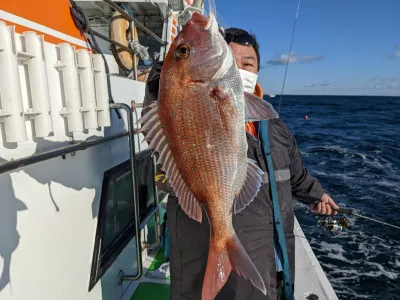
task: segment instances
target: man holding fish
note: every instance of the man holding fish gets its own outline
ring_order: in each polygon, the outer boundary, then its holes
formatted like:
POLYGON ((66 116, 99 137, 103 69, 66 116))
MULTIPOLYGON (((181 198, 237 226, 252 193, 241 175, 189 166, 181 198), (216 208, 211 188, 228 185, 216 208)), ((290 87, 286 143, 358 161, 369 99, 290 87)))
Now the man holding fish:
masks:
POLYGON ((338 208, 333 200, 326 194, 316 179, 309 175, 303 165, 295 140, 269 103, 261 99, 263 95, 261 87, 256 82, 260 62, 257 42, 253 36, 244 31, 236 29, 227 30, 224 38, 213 15, 207 18, 195 12, 171 45, 158 79, 156 67, 150 76, 145 101, 159 100, 148 105, 140 122, 150 148, 158 153, 158 163, 168 179, 170 195, 167 206, 168 224, 171 240, 170 248, 171 300, 198 299, 240 300, 277 299, 281 274, 285 299, 293 299, 294 253, 294 219, 292 196, 313 201, 311 208, 315 213, 328 214, 338 208))

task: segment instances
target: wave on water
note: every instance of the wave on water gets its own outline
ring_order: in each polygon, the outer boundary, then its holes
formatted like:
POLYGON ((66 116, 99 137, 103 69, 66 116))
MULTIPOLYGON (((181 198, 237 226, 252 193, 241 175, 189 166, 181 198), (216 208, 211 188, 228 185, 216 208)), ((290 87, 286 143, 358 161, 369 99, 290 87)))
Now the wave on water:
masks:
MULTIPOLYGON (((285 96, 280 115, 296 138, 305 165, 311 174, 317 178, 332 197, 340 206, 355 209, 360 214, 392 223, 400 227, 400 136, 399 132, 400 98, 388 97, 285 96), (307 121, 303 118, 306 114, 310 117, 307 121)), ((352 226, 340 234, 334 236, 317 226, 318 217, 310 212, 306 205, 295 203, 295 213, 316 255, 340 299, 400 299, 400 232, 393 228, 359 218, 347 216, 352 226)))

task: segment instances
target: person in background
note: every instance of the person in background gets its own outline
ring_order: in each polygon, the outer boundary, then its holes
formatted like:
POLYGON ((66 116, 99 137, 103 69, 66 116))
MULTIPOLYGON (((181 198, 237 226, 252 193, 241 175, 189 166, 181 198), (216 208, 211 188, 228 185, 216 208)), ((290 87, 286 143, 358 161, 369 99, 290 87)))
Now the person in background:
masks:
MULTIPOLYGON (((295 250, 293 197, 310 204, 310 208, 314 213, 331 215, 338 207, 329 195, 325 193, 319 182, 311 176, 303 165, 300 153, 294 137, 289 131, 283 121, 278 118, 267 121, 245 123, 248 146, 248 157, 254 160, 265 173, 263 183, 255 199, 241 212, 233 215, 233 225, 239 239, 260 273, 267 288, 266 297, 248 281, 242 277, 232 272, 226 284, 215 298, 218 300, 242 300, 293 299, 295 264, 295 250), (271 178, 272 172, 275 178, 271 178)), ((170 271, 171 275, 170 300, 200 300, 203 282, 208 256, 210 229, 207 220, 200 223, 189 218, 178 204, 178 200, 158 166, 156 183, 159 188, 170 193, 167 204, 168 228, 170 235, 170 271)), ((230 28, 225 31, 225 40, 231 48, 241 74, 244 91, 253 93, 263 99, 263 91, 257 80, 260 63, 259 47, 255 36, 242 29, 230 28)), ((146 88, 145 105, 158 99, 158 82, 163 62, 156 62, 150 74, 146 88)))

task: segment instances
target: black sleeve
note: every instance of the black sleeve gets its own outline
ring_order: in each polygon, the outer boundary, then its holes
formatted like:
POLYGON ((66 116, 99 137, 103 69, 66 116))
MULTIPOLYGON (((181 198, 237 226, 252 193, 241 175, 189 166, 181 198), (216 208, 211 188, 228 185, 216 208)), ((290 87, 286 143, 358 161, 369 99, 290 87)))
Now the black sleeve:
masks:
POLYGON ((287 132, 289 141, 289 146, 290 168, 292 193, 295 198, 304 203, 308 204, 318 202, 321 198, 324 193, 324 189, 323 188, 317 179, 310 175, 306 168, 304 167, 300 152, 297 145, 296 141, 294 137, 289 131, 286 126, 287 125, 282 124, 287 132))
MULTIPOLYGON (((159 81, 161 70, 163 65, 163 61, 156 61, 158 62, 154 62, 153 66, 150 72, 146 83, 144 100, 143 102, 143 106, 145 107, 151 103, 158 100, 159 85, 159 81)), ((142 115, 146 112, 146 108, 142 110, 142 115)))

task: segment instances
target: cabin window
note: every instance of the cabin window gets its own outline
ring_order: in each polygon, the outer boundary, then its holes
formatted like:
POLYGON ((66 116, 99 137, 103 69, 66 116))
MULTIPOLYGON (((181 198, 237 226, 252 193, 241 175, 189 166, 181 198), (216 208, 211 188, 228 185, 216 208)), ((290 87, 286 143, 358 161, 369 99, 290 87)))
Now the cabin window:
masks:
MULTIPOLYGON (((96 235, 92 262, 92 266, 89 290, 90 291, 105 272, 135 235, 134 220, 134 209, 132 183, 132 176, 130 160, 124 162, 108 170, 104 173, 101 197, 100 202, 96 235)), ((156 206, 156 190, 154 182, 154 165, 150 150, 144 150, 136 155, 136 170, 140 220, 142 223, 156 206)), ((131 260, 135 260, 134 256, 131 260)))

